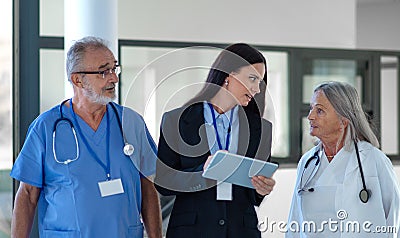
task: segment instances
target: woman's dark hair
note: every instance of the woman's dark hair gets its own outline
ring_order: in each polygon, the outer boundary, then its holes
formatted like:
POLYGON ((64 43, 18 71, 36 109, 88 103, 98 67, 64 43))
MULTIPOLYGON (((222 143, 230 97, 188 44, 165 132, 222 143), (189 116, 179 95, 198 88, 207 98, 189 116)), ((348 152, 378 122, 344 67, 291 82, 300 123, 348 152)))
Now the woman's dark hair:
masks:
MULTIPOLYGON (((229 74, 233 72, 239 72, 242 67, 252 65, 258 63, 263 63, 265 66, 265 72, 267 72, 266 61, 263 55, 258 50, 247 44, 243 43, 237 43, 228 46, 217 57, 212 66, 207 77, 206 83, 199 93, 186 103, 185 106, 187 106, 204 101, 208 101, 217 94, 217 93, 221 88, 229 74)), ((267 80, 267 73, 265 73, 263 81, 260 85, 260 93, 255 96, 253 100, 244 108, 246 112, 254 112, 261 116, 264 111, 265 103, 265 95, 267 80)))

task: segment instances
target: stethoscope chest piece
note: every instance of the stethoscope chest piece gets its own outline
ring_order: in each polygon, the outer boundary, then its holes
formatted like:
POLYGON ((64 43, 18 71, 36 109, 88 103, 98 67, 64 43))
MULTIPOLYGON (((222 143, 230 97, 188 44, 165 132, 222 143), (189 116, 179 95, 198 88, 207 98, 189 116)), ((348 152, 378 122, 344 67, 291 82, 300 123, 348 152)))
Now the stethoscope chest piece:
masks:
POLYGON ((133 145, 129 144, 130 143, 125 143, 125 145, 123 149, 125 155, 130 156, 133 154, 134 150, 134 149, 133 145))
POLYGON ((365 189, 362 189, 359 194, 359 196, 360 200, 364 203, 367 203, 369 199, 370 195, 369 191, 365 189))

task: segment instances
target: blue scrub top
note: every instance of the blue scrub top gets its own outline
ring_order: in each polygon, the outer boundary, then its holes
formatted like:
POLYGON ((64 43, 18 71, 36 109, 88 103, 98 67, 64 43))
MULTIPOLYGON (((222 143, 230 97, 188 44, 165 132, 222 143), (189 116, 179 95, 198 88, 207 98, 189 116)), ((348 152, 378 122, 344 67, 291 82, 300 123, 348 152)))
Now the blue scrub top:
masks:
MULTIPOLYGON (((106 148, 107 118, 105 114, 96 132, 92 130, 77 114, 76 118, 81 130, 81 134, 77 133, 79 148, 79 156, 77 160, 66 165, 57 163, 53 155, 53 127, 56 120, 60 118, 59 105, 42 114, 31 124, 23 147, 11 171, 11 177, 42 189, 38 203, 39 227, 40 237, 143 237, 143 226, 140 218, 141 206, 141 188, 140 177, 155 174, 156 152, 156 146, 149 133, 142 117, 137 113, 130 109, 116 105, 122 122, 123 130, 128 142, 134 146, 134 154, 129 157, 123 154, 123 138, 117 121, 118 117, 108 104, 110 140, 109 144, 111 175, 113 180, 121 177, 124 193, 101 198, 98 183, 106 180, 106 174, 103 168, 93 157, 83 142, 81 136, 83 134, 95 154, 106 164, 106 148)), ((56 140, 56 151, 58 160, 74 159, 76 155, 76 145, 70 126, 63 120, 57 125, 56 140)), ((63 116, 74 122, 69 107, 63 105, 63 116)))

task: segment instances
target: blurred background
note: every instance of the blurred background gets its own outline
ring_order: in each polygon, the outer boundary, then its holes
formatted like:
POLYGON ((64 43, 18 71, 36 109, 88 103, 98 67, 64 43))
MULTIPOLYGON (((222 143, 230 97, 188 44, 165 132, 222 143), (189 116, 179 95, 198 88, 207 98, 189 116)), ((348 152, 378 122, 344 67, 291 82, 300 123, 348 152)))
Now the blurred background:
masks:
MULTIPOLYGON (((207 0, 196 2, 174 0, 170 1, 155 1, 107 0, 112 2, 116 9, 117 25, 111 26, 117 33, 116 53, 122 66, 121 80, 119 86, 119 102, 136 110, 143 115, 154 139, 158 142, 158 130, 161 116, 164 112, 180 105, 198 90, 198 84, 204 81, 209 67, 222 47, 235 42, 246 42, 260 49, 268 61, 268 88, 267 107, 263 116, 274 123, 273 158, 282 165, 275 176, 277 183, 275 190, 259 207, 259 220, 286 221, 295 180, 296 164, 302 153, 312 147, 313 138, 308 135, 308 124, 306 118, 309 100, 314 86, 322 81, 335 80, 350 83, 358 89, 365 109, 373 118, 383 151, 391 158, 399 177, 399 92, 400 25, 400 0, 310 0, 306 1, 286 0, 213 1, 207 0)), ((0 238, 10 237, 10 224, 13 197, 16 188, 9 176, 9 172, 23 142, 28 124, 40 113, 52 107, 71 95, 70 85, 66 83, 64 61, 66 38, 71 26, 66 27, 79 8, 71 11, 63 0, 1 0, 0 19, 2 26, 0 37, 0 238)), ((167 225, 168 216, 173 204, 173 197, 164 197, 161 202, 163 209, 164 229, 167 225)), ((106 17, 108 10, 101 5, 105 0, 94 2, 93 6, 106 17)), ((283 237, 283 232, 268 230, 262 233, 264 237, 283 237)), ((71 28, 80 28, 78 23, 71 28)))

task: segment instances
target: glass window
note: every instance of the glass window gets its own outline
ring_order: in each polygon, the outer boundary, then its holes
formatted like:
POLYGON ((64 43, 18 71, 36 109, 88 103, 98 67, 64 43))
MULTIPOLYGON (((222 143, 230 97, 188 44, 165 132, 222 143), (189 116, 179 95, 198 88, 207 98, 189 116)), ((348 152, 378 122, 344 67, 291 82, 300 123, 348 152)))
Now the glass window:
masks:
POLYGON ((40 0, 39 18, 40 24, 39 31, 40 29, 40 36, 64 36, 64 0, 40 0))
MULTIPOLYGON (((362 97, 362 73, 364 73, 363 68, 359 65, 367 65, 360 61, 333 59, 334 60, 318 59, 304 61, 303 68, 303 104, 309 105, 314 89, 318 84, 329 81, 336 81, 348 83, 356 88, 361 99, 362 97)), ((309 134, 309 125, 307 117, 308 110, 302 119, 302 140, 301 144, 302 148, 302 153, 304 153, 314 146, 316 138, 312 138, 309 134)))
POLYGON ((384 153, 389 154, 398 154, 399 152, 398 117, 399 98, 398 97, 398 80, 399 76, 398 71, 398 57, 391 57, 385 56, 381 58, 381 147, 384 153))
POLYGON ((315 146, 317 144, 318 140, 317 138, 312 136, 309 134, 310 126, 307 117, 303 117, 302 120, 302 146, 302 154, 304 154, 309 150, 315 146))
POLYGON ((64 50, 57 50, 41 49, 40 52, 40 111, 41 113, 47 110, 60 103, 65 99, 68 91, 70 90, 71 86, 69 82, 67 82, 66 78, 64 58, 64 50))
POLYGON ((272 156, 277 157, 285 157, 289 156, 289 102, 288 89, 289 85, 288 74, 288 54, 285 52, 277 52, 261 51, 267 60, 267 73, 268 81, 267 85, 266 106, 264 113, 264 118, 265 118, 273 123, 273 127, 272 156))
POLYGON ((0 237, 10 237, 12 206, 12 180, 9 174, 13 163, 12 148, 12 143, 13 139, 12 134, 12 67, 12 0, 2 1, 2 6, 0 9, 0 22, 2 22, 2 32, 0 35, 0 113, 0 237))
POLYGON ((323 82, 332 81, 336 81, 348 83, 355 87, 360 95, 360 98, 362 93, 361 86, 361 78, 358 74, 357 69, 357 61, 351 60, 333 60, 316 59, 304 62, 303 88, 303 103, 309 104, 311 96, 313 95, 313 89, 319 84, 323 82))
POLYGON ((192 96, 198 92, 201 87, 198 85, 204 82, 208 71, 213 61, 220 50, 207 47, 192 47, 179 49, 163 48, 133 47, 121 47, 121 57, 122 71, 120 84, 121 90, 121 104, 132 108, 141 114, 145 119, 150 132, 155 140, 158 140, 159 127, 161 119, 163 113, 177 107, 181 106, 192 96))
MULTIPOLYGON (((202 87, 206 79, 209 69, 217 56, 221 52, 221 48, 201 47, 191 47, 178 49, 168 48, 123 46, 121 49, 121 56, 122 72, 120 84, 121 90, 121 101, 123 105, 130 107, 134 109, 143 115, 152 136, 157 142, 159 134, 159 127, 163 113, 177 107, 181 106, 198 92, 202 87)), ((274 144, 288 143, 288 70, 287 54, 280 52, 262 52, 268 60, 268 88, 267 105, 264 117, 270 120, 274 123, 274 144)), ((276 145, 273 149, 273 156, 288 156, 288 148, 276 145)))

